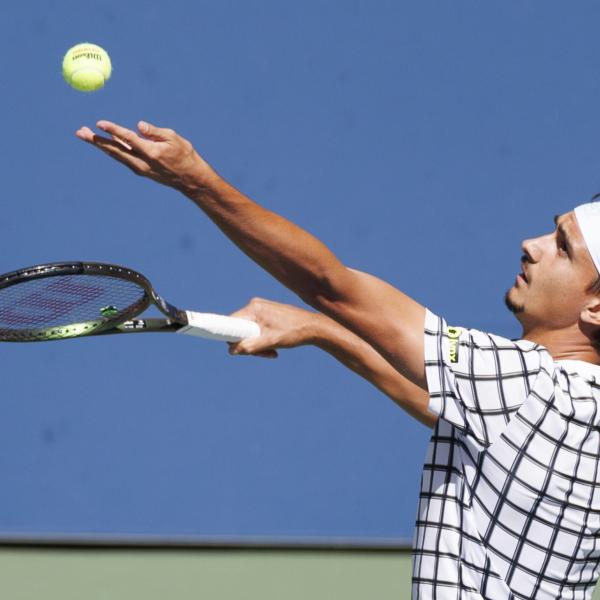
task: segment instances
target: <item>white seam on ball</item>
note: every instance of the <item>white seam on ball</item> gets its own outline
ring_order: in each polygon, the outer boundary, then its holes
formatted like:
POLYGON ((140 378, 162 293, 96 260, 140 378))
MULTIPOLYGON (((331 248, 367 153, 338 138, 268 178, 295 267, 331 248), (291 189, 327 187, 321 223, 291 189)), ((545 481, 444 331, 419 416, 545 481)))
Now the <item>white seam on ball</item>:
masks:
POLYGON ((105 82, 107 79, 102 70, 96 67, 92 66, 87 66, 85 67, 81 67, 72 71, 69 78, 72 82, 74 76, 78 73, 82 71, 86 71, 90 70, 98 72, 102 77, 105 82))

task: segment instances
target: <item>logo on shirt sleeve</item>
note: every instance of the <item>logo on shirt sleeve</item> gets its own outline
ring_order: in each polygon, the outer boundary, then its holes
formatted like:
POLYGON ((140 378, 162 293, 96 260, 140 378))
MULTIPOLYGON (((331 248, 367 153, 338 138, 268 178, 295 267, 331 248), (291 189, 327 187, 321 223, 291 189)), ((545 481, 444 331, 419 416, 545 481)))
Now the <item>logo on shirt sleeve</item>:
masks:
POLYGON ((459 344, 458 340, 462 332, 462 328, 456 327, 447 327, 447 333, 449 340, 449 355, 451 363, 458 363, 459 357, 459 344))

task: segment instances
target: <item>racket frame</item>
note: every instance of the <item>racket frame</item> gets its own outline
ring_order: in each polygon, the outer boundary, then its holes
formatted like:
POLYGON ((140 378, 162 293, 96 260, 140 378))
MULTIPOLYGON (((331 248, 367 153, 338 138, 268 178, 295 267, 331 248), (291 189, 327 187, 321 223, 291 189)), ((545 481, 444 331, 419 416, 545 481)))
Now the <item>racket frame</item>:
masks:
POLYGON ((75 337, 116 333, 151 331, 161 331, 170 332, 175 331, 188 324, 186 313, 170 304, 157 294, 146 277, 130 268, 107 263, 79 262, 61 262, 41 264, 0 275, 0 290, 28 281, 70 275, 90 275, 115 277, 136 284, 142 288, 144 292, 141 298, 114 317, 106 316, 83 322, 44 328, 32 328, 15 330, 0 328, 0 340, 17 342, 58 340, 75 337), (153 303, 168 319, 134 319, 148 308, 153 303))

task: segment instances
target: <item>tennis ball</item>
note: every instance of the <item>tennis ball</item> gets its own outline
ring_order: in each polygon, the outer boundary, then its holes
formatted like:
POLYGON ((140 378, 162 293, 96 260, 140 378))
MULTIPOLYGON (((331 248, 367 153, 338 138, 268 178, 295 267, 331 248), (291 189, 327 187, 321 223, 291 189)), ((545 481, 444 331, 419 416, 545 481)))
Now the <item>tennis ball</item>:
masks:
POLYGON ((81 43, 74 46, 68 50, 63 59, 62 68, 64 78, 75 90, 90 92, 102 88, 111 75, 112 67, 110 59, 105 50, 99 46, 89 43, 81 43))

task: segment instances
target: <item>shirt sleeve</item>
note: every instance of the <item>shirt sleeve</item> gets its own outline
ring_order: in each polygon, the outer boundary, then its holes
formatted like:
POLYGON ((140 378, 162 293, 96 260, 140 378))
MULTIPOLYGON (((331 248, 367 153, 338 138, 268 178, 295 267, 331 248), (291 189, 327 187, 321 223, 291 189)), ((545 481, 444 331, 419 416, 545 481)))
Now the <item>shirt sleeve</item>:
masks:
POLYGON ((448 326, 444 320, 427 310, 425 322, 424 343, 426 377, 430 396, 429 410, 443 420, 453 425, 463 434, 473 437, 480 444, 487 446, 494 442, 527 397, 541 367, 541 353, 546 350, 533 343, 522 340, 514 341, 472 329, 448 326))

